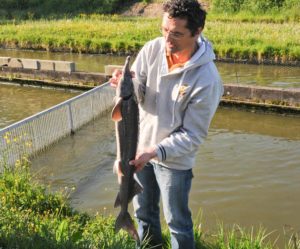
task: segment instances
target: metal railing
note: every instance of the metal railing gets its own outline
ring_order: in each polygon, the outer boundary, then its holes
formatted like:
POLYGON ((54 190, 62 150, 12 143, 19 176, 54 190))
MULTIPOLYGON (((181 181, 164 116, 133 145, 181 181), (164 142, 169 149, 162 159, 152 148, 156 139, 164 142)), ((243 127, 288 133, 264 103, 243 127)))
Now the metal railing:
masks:
POLYGON ((0 130, 0 165, 13 165, 16 161, 21 159, 23 156, 30 157, 43 150, 55 142, 66 136, 71 134, 85 124, 94 119, 112 106, 113 102, 114 92, 112 88, 106 83, 75 97, 27 118, 6 127, 0 130))

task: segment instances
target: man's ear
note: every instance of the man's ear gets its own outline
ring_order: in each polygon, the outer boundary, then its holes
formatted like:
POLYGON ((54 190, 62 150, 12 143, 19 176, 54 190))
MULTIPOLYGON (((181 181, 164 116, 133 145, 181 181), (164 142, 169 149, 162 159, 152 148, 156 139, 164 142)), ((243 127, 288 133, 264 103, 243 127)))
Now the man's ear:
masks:
POLYGON ((193 37, 197 37, 200 36, 201 32, 202 32, 203 28, 199 27, 201 28, 198 28, 195 32, 195 33, 193 37))
POLYGON ((196 33, 196 35, 198 35, 199 36, 202 32, 203 28, 202 27, 198 28, 198 29, 196 33))

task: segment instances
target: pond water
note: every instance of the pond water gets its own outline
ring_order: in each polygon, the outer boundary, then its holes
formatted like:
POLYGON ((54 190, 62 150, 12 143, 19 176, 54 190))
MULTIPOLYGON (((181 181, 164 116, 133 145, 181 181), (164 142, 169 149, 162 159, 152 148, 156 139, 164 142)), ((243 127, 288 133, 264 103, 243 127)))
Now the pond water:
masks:
POLYGON ((52 89, 47 88, 35 87, 20 87, 19 85, 7 84, 0 82, 0 129, 8 125, 16 122, 32 115, 48 108, 64 101, 79 94, 81 92, 76 91, 52 89))
MULTIPOLYGON (((240 64, 217 63, 217 66, 224 82, 225 83, 233 83, 276 87, 287 88, 300 88, 300 67, 282 66, 256 65, 240 64)), ((0 49, 0 56, 5 56, 21 58, 27 58, 51 60, 67 60, 76 62, 76 66, 78 71, 99 72, 104 72, 104 66, 111 64, 123 65, 125 60, 124 56, 93 55, 89 54, 56 53, 39 51, 8 50, 0 49)))
MULTIPOLYGON (((269 232, 274 231, 274 239, 280 234, 279 244, 283 241, 283 229, 300 231, 300 204, 299 200, 300 190, 300 118, 261 114, 235 110, 220 108, 217 113, 212 123, 208 137, 199 150, 194 171, 194 176, 191 194, 191 207, 195 220, 200 211, 202 212, 201 224, 205 231, 215 229, 219 220, 227 227, 235 223, 247 228, 263 226, 269 232)), ((50 184, 54 190, 76 187, 70 196, 74 207, 92 213, 117 214, 120 210, 112 208, 118 191, 117 179, 112 170, 116 148, 114 134, 114 125, 108 113, 57 144, 33 160, 33 172, 37 172, 37 178, 44 183, 50 184)))

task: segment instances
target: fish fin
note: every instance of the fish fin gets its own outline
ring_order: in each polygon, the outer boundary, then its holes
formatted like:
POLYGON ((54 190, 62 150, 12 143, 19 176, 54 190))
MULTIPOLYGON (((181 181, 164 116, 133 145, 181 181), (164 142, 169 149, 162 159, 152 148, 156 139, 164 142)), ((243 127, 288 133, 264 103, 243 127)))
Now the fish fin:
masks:
POLYGON ((140 242, 138 234, 134 225, 134 223, 129 213, 127 212, 121 212, 118 216, 116 220, 115 226, 115 230, 116 234, 120 229, 123 229, 127 231, 137 242, 138 243, 140 242))
POLYGON ((143 187, 135 180, 134 179, 133 190, 130 194, 128 200, 129 198, 129 202, 131 202, 134 196, 142 192, 143 191, 143 187))
MULTIPOLYGON (((116 173, 118 177, 118 183, 121 184, 122 177, 124 176, 123 171, 122 173, 121 162, 119 161, 115 161, 114 169, 114 173, 116 173)), ((119 195, 119 192, 116 198, 114 206, 115 208, 121 205, 120 193, 119 195)))
POLYGON ((134 195, 141 193, 143 190, 143 188, 140 184, 140 183, 135 180, 134 183, 134 195))
POLYGON ((116 174, 117 174, 118 166, 119 162, 117 159, 114 163, 113 168, 113 173, 116 174))
POLYGON ((118 193, 118 194, 115 201, 114 205, 114 209, 115 208, 121 205, 120 193, 118 193))
POLYGON ((112 119, 116 122, 118 122, 122 120, 121 108, 122 98, 118 98, 115 105, 112 110, 112 115, 111 113, 112 119))
POLYGON ((114 164, 113 171, 116 175, 117 173, 118 179, 118 183, 121 184, 121 179, 124 175, 122 171, 121 164, 121 162, 117 160, 116 160, 114 164))

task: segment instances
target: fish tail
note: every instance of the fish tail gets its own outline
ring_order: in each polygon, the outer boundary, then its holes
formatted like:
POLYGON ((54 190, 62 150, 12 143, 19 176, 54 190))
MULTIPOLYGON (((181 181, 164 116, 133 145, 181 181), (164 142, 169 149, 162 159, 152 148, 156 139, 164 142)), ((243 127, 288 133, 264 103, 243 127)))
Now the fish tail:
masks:
MULTIPOLYGON (((134 190, 130 192, 128 198, 128 203, 130 203, 135 195, 136 195, 142 192, 143 191, 143 187, 136 181, 134 179, 133 189, 134 190)), ((115 208, 121 205, 122 199, 122 195, 121 197, 120 193, 119 191, 115 201, 114 206, 115 208)), ((121 183, 121 179, 119 179, 119 184, 121 183)))
POLYGON ((115 230, 116 234, 120 229, 123 229, 127 231, 137 242, 138 243, 140 242, 138 234, 134 225, 134 223, 129 213, 127 211, 125 212, 121 212, 118 216, 116 220, 115 226, 115 230))

